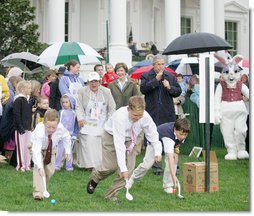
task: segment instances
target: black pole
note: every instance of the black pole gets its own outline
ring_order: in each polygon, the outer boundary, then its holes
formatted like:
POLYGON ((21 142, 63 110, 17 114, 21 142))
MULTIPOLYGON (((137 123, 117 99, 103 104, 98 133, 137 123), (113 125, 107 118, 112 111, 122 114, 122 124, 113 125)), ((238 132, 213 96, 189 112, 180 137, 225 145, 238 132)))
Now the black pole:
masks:
POLYGON ((109 63, 109 37, 108 24, 108 20, 106 20, 106 30, 107 44, 107 52, 106 50, 107 55, 106 59, 106 63, 109 63))
POLYGON ((206 162, 205 160, 206 166, 206 176, 206 182, 205 188, 207 192, 210 192, 210 66, 209 57, 206 57, 205 60, 205 82, 206 86, 205 95, 205 106, 206 104, 205 112, 206 110, 205 119, 205 130, 206 134, 205 138, 206 144, 206 162))

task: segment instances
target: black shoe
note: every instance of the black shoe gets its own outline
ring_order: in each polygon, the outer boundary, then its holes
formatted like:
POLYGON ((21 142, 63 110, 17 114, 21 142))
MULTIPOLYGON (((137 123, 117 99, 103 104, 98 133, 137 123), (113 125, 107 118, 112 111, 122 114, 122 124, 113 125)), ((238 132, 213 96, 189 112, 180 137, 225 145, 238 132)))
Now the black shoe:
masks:
POLYGON ((93 194, 97 185, 97 183, 92 180, 90 180, 87 185, 87 191, 89 194, 93 194))
POLYGON ((153 171, 154 175, 156 175, 161 176, 163 171, 161 168, 157 167, 158 168, 154 168, 153 171))
POLYGON ((160 176, 162 175, 162 171, 158 171, 154 174, 160 176))

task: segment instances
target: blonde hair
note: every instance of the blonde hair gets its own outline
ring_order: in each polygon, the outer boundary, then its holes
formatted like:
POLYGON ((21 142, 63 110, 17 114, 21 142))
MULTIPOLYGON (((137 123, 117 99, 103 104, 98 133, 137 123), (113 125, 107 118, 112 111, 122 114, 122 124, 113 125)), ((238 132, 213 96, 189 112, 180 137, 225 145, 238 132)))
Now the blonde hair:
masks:
POLYGON ((11 77, 10 77, 8 81, 11 83, 14 88, 15 90, 17 85, 17 84, 24 79, 19 76, 13 76, 11 77))
POLYGON ((23 80, 19 82, 16 87, 17 94, 21 94, 20 93, 24 94, 24 92, 27 88, 31 86, 31 85, 30 81, 23 80))
POLYGON ((59 118, 59 113, 54 109, 50 109, 46 111, 44 117, 43 121, 44 123, 48 121, 57 121, 59 124, 60 119, 59 118))
POLYGON ((41 86, 41 83, 39 81, 35 80, 31 80, 30 83, 31 81, 31 86, 32 90, 31 91, 31 95, 34 95, 34 93, 36 90, 40 90, 41 86))
POLYGON ((128 104, 128 106, 131 110, 136 111, 146 110, 145 109, 145 105, 146 107, 145 101, 143 96, 134 96, 130 97, 128 104))
POLYGON ((47 96, 44 96, 41 95, 37 96, 37 103, 40 103, 44 100, 49 100, 47 96))

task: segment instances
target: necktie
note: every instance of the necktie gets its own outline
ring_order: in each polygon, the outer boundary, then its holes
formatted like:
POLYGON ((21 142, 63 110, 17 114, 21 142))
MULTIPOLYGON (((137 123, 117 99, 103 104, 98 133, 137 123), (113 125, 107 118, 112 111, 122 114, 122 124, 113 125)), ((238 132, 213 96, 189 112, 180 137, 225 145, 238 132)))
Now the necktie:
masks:
POLYGON ((132 141, 130 145, 127 149, 127 153, 130 154, 132 151, 136 143, 137 139, 137 137, 134 129, 134 125, 132 125, 131 130, 131 139, 132 141))
POLYGON ((52 147, 52 137, 51 139, 52 135, 48 135, 48 146, 46 152, 46 154, 44 160, 44 164, 47 165, 51 162, 52 147))

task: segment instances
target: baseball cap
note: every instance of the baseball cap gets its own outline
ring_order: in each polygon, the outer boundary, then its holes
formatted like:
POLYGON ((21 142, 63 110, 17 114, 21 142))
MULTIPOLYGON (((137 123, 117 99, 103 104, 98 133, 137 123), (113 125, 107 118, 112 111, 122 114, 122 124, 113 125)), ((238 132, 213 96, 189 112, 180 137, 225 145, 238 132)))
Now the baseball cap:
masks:
POLYGON ((90 72, 88 75, 88 81, 94 81, 92 80, 100 81, 100 77, 98 73, 96 72, 90 72))

